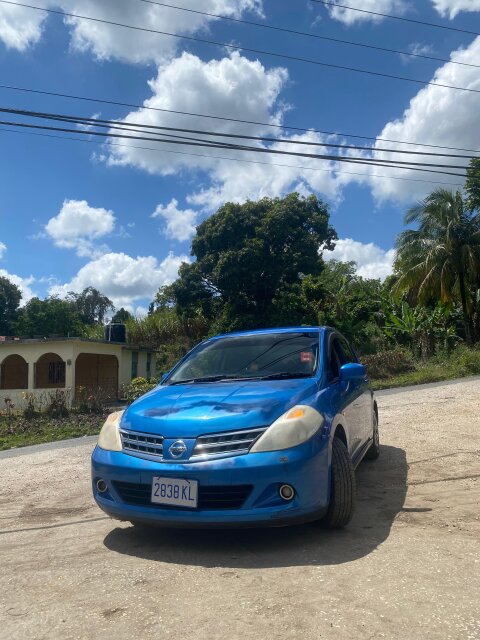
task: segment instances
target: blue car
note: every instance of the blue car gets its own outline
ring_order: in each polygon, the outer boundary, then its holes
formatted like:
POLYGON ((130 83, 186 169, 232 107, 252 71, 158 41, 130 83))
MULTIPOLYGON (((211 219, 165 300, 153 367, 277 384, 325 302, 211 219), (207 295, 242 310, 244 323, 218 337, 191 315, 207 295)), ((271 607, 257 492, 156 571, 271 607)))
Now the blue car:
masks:
POLYGON ((355 498, 355 468, 364 457, 374 460, 379 454, 378 409, 363 366, 343 336, 329 327, 294 327, 227 334, 208 339, 197 346, 172 369, 155 389, 138 399, 123 412, 113 413, 107 418, 92 456, 92 485, 94 498, 101 509, 114 518, 134 523, 175 527, 278 526, 323 519, 328 528, 344 527, 352 517, 355 498))

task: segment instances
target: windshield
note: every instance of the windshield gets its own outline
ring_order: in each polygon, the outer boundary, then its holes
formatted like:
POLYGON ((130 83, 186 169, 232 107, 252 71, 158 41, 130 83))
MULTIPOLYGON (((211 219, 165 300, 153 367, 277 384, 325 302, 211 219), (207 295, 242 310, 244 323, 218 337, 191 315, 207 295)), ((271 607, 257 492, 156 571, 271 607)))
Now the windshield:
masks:
POLYGON ((311 332, 297 332, 295 333, 280 333, 249 335, 223 338, 206 343, 195 350, 166 381, 167 384, 179 384, 183 382, 211 382, 222 380, 311 377, 316 372, 319 358, 319 334, 311 332))

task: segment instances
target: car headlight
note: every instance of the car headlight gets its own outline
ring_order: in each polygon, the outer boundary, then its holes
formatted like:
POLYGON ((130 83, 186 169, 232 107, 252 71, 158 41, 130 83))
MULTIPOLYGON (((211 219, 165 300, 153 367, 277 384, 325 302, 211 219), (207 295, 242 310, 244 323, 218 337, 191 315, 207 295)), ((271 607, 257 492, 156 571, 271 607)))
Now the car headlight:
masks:
POLYGON ((109 451, 122 451, 122 443, 119 430, 120 421, 124 411, 119 411, 109 415, 106 420, 100 432, 98 440, 98 446, 103 449, 109 451))
POLYGON ((310 406, 302 405, 297 405, 285 413, 272 424, 254 444, 250 450, 251 453, 276 451, 290 448, 303 443, 312 437, 322 426, 324 422, 323 416, 316 410, 310 406))

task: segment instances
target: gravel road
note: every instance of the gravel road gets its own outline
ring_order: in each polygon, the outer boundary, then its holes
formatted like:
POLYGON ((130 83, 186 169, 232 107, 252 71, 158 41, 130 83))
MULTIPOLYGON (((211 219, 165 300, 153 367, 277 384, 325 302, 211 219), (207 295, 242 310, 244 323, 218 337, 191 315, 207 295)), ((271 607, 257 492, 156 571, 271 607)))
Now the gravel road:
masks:
POLYGON ((377 462, 363 462, 357 471, 358 507, 352 523, 342 532, 328 532, 313 524, 293 528, 238 531, 159 531, 152 534, 135 532, 131 526, 107 519, 90 498, 89 461, 91 441, 0 456, 0 639, 123 640, 168 638, 196 640, 252 639, 357 640, 380 638, 404 640, 480 640, 480 401, 480 380, 471 380, 379 395, 382 453, 377 462))

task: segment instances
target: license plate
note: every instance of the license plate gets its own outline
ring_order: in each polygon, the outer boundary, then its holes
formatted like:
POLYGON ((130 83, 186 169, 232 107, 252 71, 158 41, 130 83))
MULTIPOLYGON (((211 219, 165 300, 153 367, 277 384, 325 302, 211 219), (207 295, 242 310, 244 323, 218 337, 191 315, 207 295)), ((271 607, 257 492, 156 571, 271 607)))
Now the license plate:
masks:
POLYGON ((152 483, 151 500, 152 503, 178 506, 189 507, 193 508, 197 507, 198 497, 198 482, 194 480, 190 480, 160 477, 153 477, 152 483))

